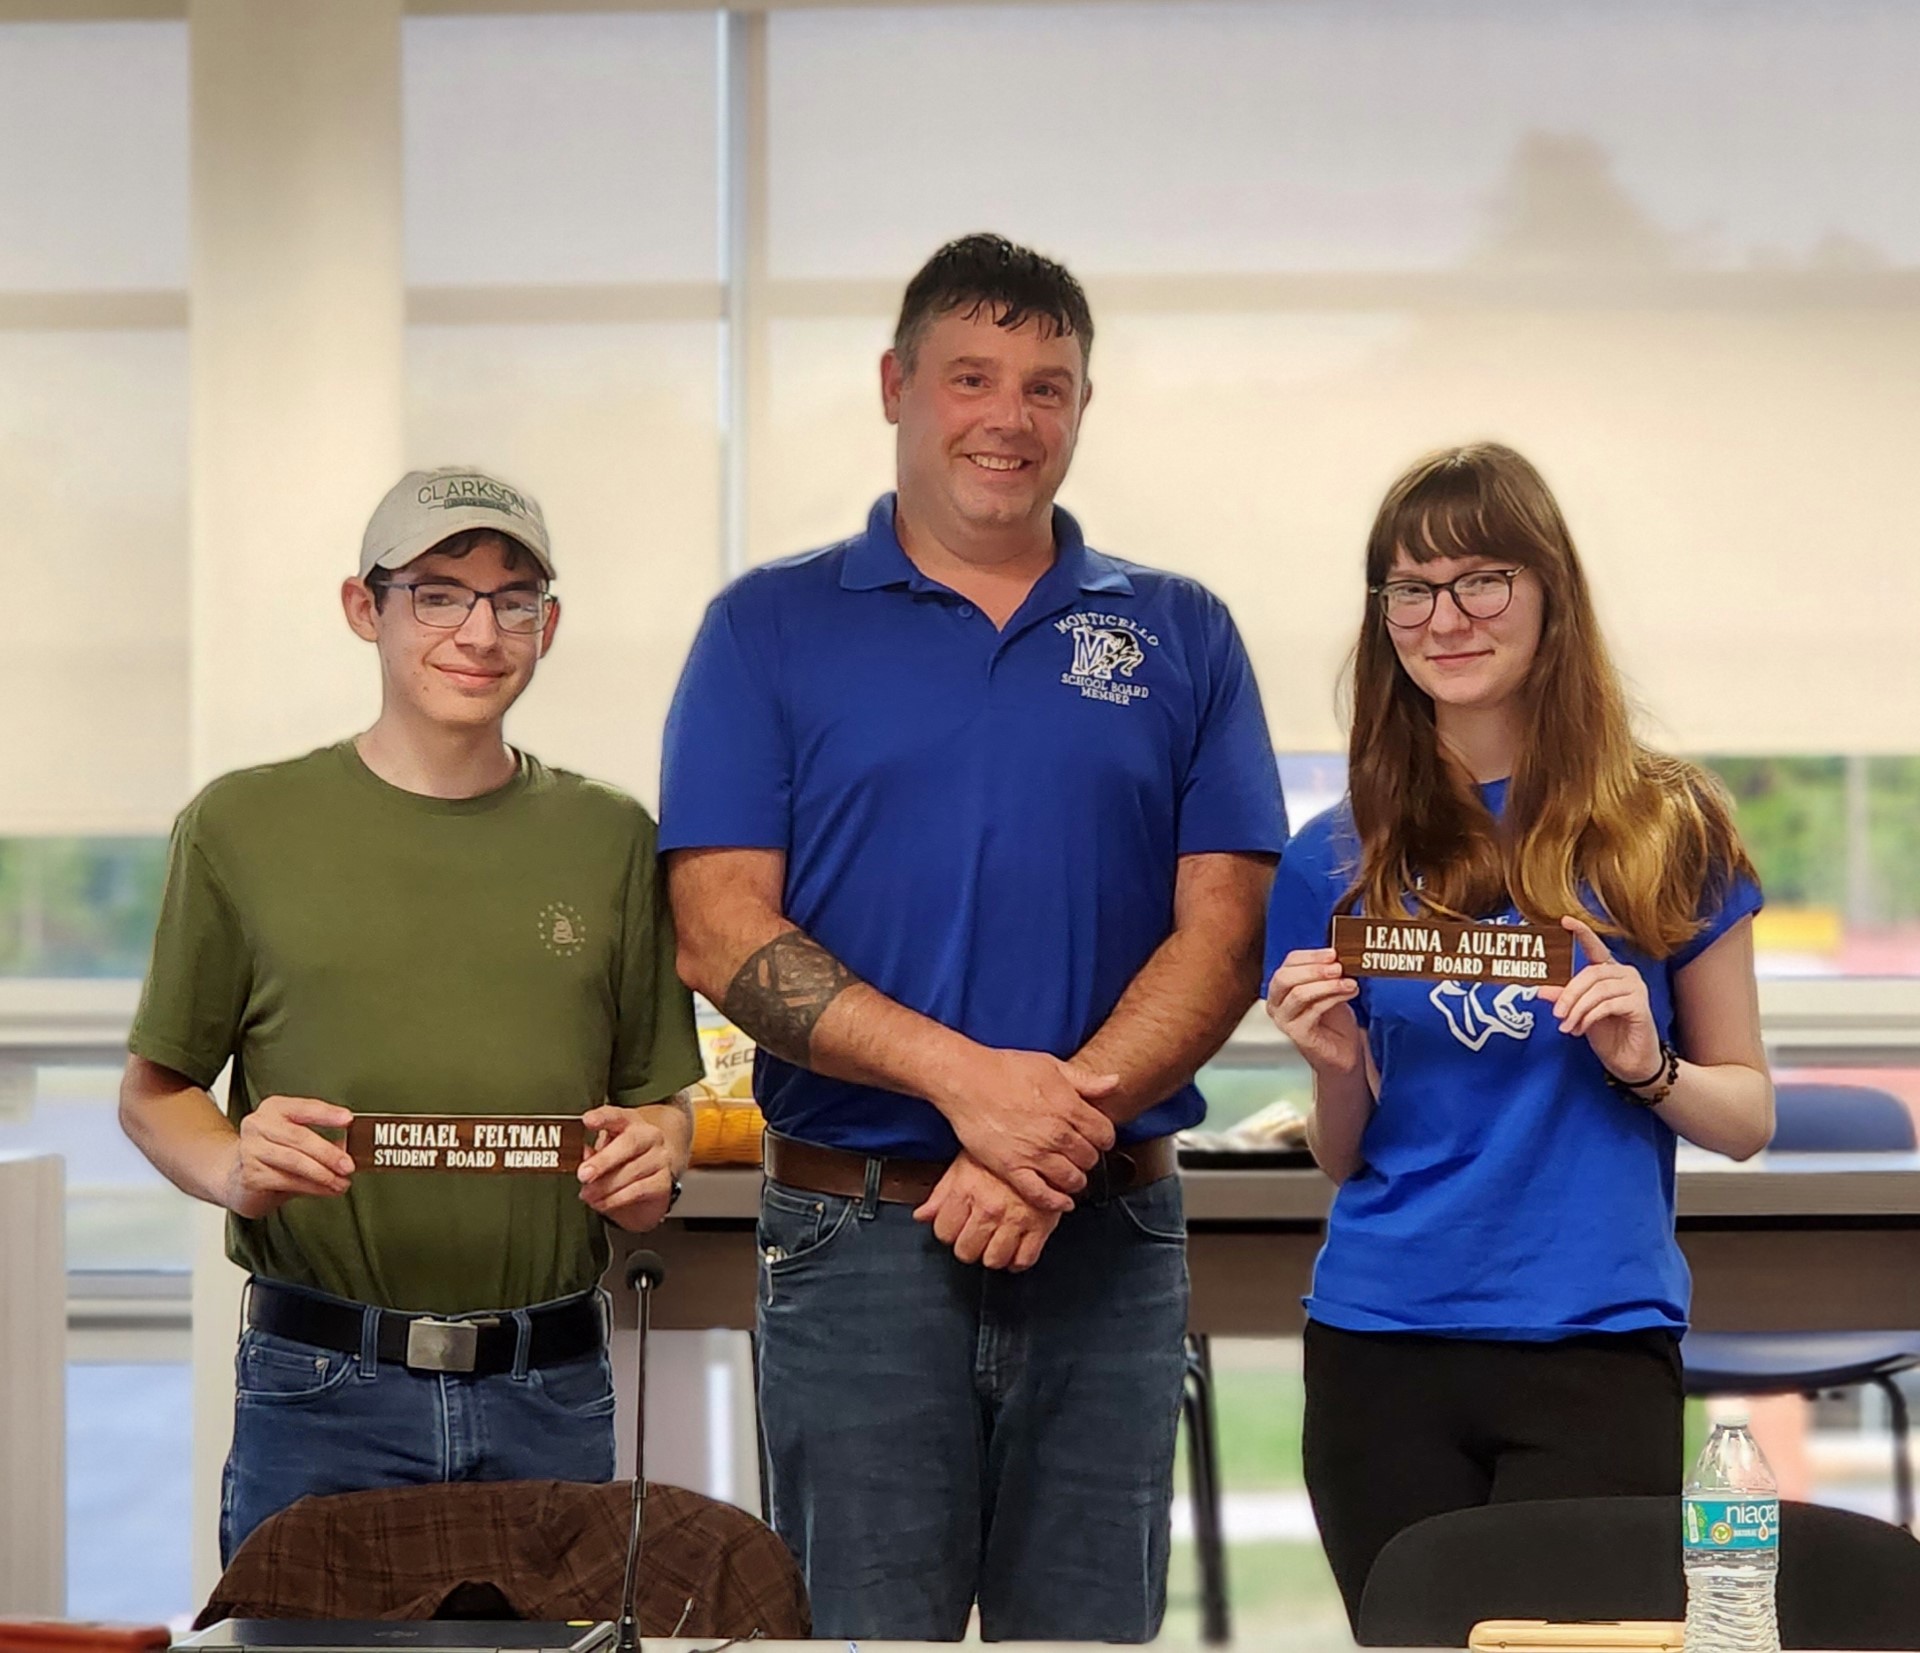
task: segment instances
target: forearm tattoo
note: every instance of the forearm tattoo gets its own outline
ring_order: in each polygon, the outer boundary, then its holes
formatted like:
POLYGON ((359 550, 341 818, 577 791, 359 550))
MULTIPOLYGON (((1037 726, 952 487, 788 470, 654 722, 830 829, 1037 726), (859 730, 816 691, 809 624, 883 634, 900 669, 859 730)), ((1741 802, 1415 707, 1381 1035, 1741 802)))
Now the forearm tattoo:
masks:
POLYGON ((729 1019, 775 1056, 803 1066, 809 1058, 813 1030, 830 1004, 859 979, 823 948, 796 929, 776 937, 745 960, 728 987, 721 1008, 729 1019))

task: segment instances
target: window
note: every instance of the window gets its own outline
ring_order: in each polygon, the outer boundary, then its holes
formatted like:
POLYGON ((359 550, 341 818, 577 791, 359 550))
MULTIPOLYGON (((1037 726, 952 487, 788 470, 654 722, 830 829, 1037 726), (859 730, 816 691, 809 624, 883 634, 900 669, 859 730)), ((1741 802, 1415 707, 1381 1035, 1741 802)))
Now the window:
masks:
POLYGON ((1756 921, 1756 938, 1768 969, 1776 974, 1871 976, 1920 974, 1920 758, 1860 757, 1711 758, 1707 761, 1737 799, 1740 826, 1763 877, 1769 904, 1756 921))

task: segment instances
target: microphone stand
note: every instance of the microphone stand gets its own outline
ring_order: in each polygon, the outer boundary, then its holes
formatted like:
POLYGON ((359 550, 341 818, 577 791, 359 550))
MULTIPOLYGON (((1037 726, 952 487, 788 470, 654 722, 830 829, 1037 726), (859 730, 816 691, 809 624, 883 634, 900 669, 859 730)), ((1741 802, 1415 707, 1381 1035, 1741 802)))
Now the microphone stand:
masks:
POLYGON ((634 1599, 646 1501, 644 1448, 646 1427, 645 1408, 647 1359, 651 1291, 663 1281, 666 1267, 657 1252, 637 1251, 629 1258, 626 1268, 626 1282, 636 1292, 638 1320, 638 1410, 636 1418, 635 1474, 632 1485, 631 1520, 616 1653, 639 1653, 634 1599))

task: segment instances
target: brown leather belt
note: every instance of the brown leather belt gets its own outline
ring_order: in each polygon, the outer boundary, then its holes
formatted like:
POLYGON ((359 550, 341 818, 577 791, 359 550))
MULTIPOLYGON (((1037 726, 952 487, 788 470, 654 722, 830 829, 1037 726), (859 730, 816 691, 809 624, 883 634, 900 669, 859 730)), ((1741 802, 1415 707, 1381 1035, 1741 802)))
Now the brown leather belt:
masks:
MULTIPOLYGON (((798 1189, 857 1199, 865 1196, 870 1163, 880 1167, 876 1197, 880 1202, 919 1205, 929 1196, 948 1168, 946 1163, 893 1157, 874 1159, 861 1153, 807 1143, 767 1131, 763 1140, 763 1169, 768 1179, 798 1189)), ((1177 1150, 1170 1134, 1106 1152, 1088 1176, 1088 1188, 1079 1196, 1080 1202, 1102 1199, 1151 1184, 1177 1172, 1177 1150)))

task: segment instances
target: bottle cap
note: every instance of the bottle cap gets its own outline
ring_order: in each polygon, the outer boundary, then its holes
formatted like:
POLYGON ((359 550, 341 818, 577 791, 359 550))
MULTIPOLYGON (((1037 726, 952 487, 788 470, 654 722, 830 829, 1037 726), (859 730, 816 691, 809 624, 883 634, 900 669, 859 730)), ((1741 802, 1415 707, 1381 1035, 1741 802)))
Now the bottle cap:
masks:
POLYGON ((1712 1420, 1715 1427, 1723 1427, 1745 1429, 1751 1426, 1751 1412, 1745 1405, 1732 1405, 1730 1406, 1717 1406, 1713 1409, 1712 1420))

